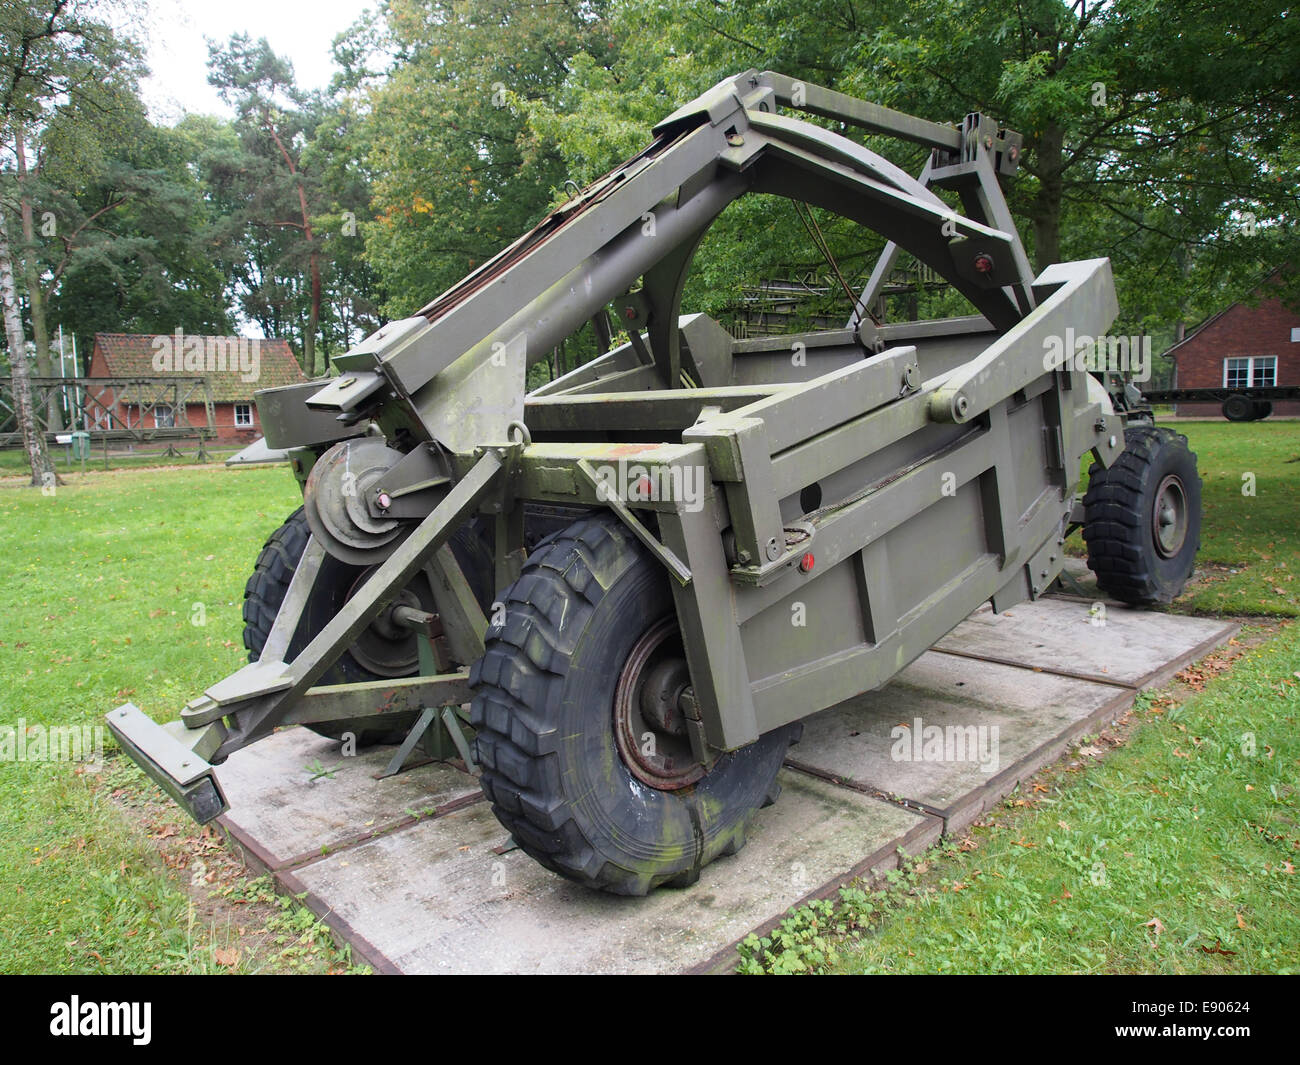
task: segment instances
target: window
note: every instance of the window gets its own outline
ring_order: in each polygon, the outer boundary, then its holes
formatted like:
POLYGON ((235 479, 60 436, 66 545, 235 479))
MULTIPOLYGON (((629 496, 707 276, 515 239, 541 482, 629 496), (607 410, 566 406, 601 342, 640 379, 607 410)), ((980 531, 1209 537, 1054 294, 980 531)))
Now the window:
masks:
POLYGON ((171 406, 161 405, 154 408, 153 414, 154 422, 154 426, 158 428, 173 428, 175 425, 175 414, 174 410, 171 406))
POLYGON ((1276 356, 1229 357, 1224 360, 1224 387, 1234 389, 1276 387, 1276 356))
POLYGON ((236 428, 252 428, 254 424, 253 418, 252 405, 248 403, 236 403, 234 406, 234 423, 236 428))

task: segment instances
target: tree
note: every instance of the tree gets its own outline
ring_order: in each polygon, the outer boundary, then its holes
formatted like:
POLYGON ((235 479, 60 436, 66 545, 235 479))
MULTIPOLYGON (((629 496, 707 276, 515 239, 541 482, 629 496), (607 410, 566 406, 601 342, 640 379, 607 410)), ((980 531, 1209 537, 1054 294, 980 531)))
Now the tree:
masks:
POLYGON ((179 326, 191 332, 220 334, 231 330, 231 318, 226 305, 226 271, 215 241, 212 214, 190 160, 199 156, 205 120, 185 121, 176 129, 159 128, 148 121, 139 100, 124 100, 112 125, 113 140, 97 144, 94 155, 75 146, 88 143, 84 131, 54 123, 45 136, 46 162, 41 200, 61 222, 56 234, 43 244, 41 262, 50 318, 74 330, 80 343, 88 344, 96 332, 170 333, 179 326))
MULTIPOLYGON (((532 122, 555 139, 566 161, 600 172, 628 151, 627 132, 652 121, 682 99, 748 66, 776 69, 938 121, 955 123, 968 111, 983 111, 1026 136, 1021 175, 1007 185, 1009 202, 1031 254, 1040 267, 1061 258, 1109 255, 1115 263, 1124 318, 1129 326, 1165 324, 1214 309, 1249 288, 1268 267, 1295 260, 1297 125, 1293 72, 1300 67, 1300 28, 1275 4, 1248 1, 1230 5, 1201 0, 1018 0, 1012 5, 973 0, 903 3, 892 0, 769 0, 723 5, 693 0, 621 0, 608 22, 615 55, 603 63, 577 57, 561 94, 532 108, 532 122)), ((734 285, 735 275, 705 247, 699 259, 700 273, 734 285)), ((924 155, 894 146, 885 153, 917 172, 924 155)), ((778 231, 794 240, 798 230, 777 221, 778 231)))
POLYGON ((234 35, 225 46, 210 46, 209 79, 225 100, 237 109, 238 150, 212 162, 214 178, 237 208, 228 219, 230 239, 241 244, 245 255, 238 276, 244 310, 260 322, 269 337, 294 332, 301 338, 303 368, 310 374, 325 372, 315 359, 323 292, 320 247, 313 225, 313 210, 319 194, 314 174, 303 167, 302 153, 325 107, 318 94, 304 94, 297 89, 291 64, 273 52, 264 38, 255 43, 246 35, 234 35), (305 302, 307 321, 303 326, 293 322, 305 302), (305 294, 299 290, 304 266, 309 288, 305 294))
POLYGON ((58 478, 44 442, 44 436, 35 417, 25 337, 20 315, 12 264, 13 258, 4 211, 0 208, 0 302, 2 306, 6 339, 9 347, 15 411, 31 471, 31 485, 43 487, 56 482, 58 478))
POLYGON ((1282 144, 1297 131, 1292 74, 1300 63, 1300 29, 1275 4, 1156 1, 1021 0, 1014 8, 957 0, 950 4, 916 6, 865 42, 856 83, 884 84, 886 101, 933 110, 942 102, 989 111, 1026 135, 1024 167, 1028 179, 1013 186, 1013 209, 1030 223, 1030 244, 1038 266, 1080 254, 1110 254, 1125 283, 1120 286, 1130 320, 1179 318, 1194 302, 1214 306, 1228 292, 1252 284, 1262 270, 1295 255, 1295 242, 1284 237, 1297 206, 1294 183, 1278 183, 1282 144), (1267 240, 1239 240, 1242 214, 1272 221, 1267 240))
MULTIPOLYGON (((80 106, 96 97, 104 86, 114 86, 132 69, 137 53, 95 17, 94 5, 73 0, 0 0, 0 144, 11 153, 9 198, 18 200, 24 244, 19 248, 7 232, 0 264, 0 275, 7 276, 6 327, 15 382, 16 407, 30 400, 30 391, 18 385, 29 373, 24 331, 18 313, 16 279, 26 280, 37 345, 36 362, 39 373, 50 374, 48 344, 38 272, 32 264, 34 232, 31 222, 30 169, 27 158, 28 138, 39 133, 56 113, 80 106)), ((34 484, 41 484, 52 468, 42 434, 25 430, 34 484)), ((19 420, 25 426, 35 424, 34 411, 19 409, 19 420)))
POLYGON ((365 228, 367 254, 386 291, 385 312, 395 317, 409 314, 516 238, 543 217, 568 175, 556 144, 528 123, 528 104, 556 95, 571 73, 572 56, 609 52, 608 32, 602 20, 609 6, 605 0, 577 4, 475 0, 460 2, 392 0, 384 6, 385 23, 361 26, 362 46, 342 42, 352 71, 364 70, 363 52, 392 56, 381 84, 356 76, 355 105, 367 122, 365 168, 373 177, 373 220, 365 228))

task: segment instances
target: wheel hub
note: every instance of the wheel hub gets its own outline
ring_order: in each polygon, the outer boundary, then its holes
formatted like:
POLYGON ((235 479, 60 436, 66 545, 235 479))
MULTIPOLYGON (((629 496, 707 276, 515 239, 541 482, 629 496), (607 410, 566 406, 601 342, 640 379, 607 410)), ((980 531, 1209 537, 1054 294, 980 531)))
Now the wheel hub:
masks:
MULTIPOLYGON (((394 616, 395 608, 404 606, 433 613, 432 601, 425 602, 409 585, 358 635, 349 652, 359 665, 378 676, 391 677, 403 677, 414 673, 419 663, 419 649, 416 635, 410 628, 398 622, 394 616)), ((365 582, 373 571, 373 567, 360 574, 347 593, 347 600, 351 599, 365 582)))
POLYGON ((1182 547, 1187 533, 1187 503, 1183 483, 1177 475, 1169 474, 1161 481, 1156 492, 1153 506, 1152 525, 1154 541, 1157 552, 1164 558, 1175 557, 1182 547))
POLYGON ((691 682, 676 618, 670 615, 654 625, 636 642, 622 671, 615 694, 615 738, 620 755, 631 772, 644 783, 661 790, 678 790, 699 781, 706 771, 692 751, 680 699, 691 682))

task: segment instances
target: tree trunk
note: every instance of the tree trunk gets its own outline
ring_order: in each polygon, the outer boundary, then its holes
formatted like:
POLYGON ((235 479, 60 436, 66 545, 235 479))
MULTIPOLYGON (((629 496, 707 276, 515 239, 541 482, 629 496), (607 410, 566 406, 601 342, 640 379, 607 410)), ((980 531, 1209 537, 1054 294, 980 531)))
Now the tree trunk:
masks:
POLYGON ((1050 121, 1038 139, 1035 151, 1035 157, 1039 186, 1032 208, 1036 268, 1039 272, 1060 259, 1060 227, 1063 197, 1064 129, 1058 124, 1050 121))
POLYGON ((304 227, 307 239, 313 245, 310 260, 311 288, 311 300, 308 329, 304 345, 304 360, 310 368, 308 376, 323 376, 328 373, 327 360, 322 359, 324 365, 317 367, 315 353, 322 295, 322 286, 320 269, 310 224, 306 219, 304 198, 304 227))
POLYGON ((310 248, 310 268, 311 300, 308 326, 303 341, 303 362, 308 376, 322 376, 328 372, 328 365, 317 368, 315 352, 322 296, 322 285, 317 252, 303 180, 294 161, 275 128, 268 113, 263 112, 263 124, 272 137, 280 151, 288 169, 296 184, 302 220, 301 226, 304 237, 310 248))
POLYGON ((4 326, 10 354, 15 412, 29 459, 32 486, 43 487, 60 483, 45 444, 44 434, 37 423, 34 411, 25 337, 18 305, 10 243, 4 214, 0 211, 0 303, 3 307, 4 326))
MULTIPOLYGON (((15 149, 18 183, 20 191, 21 226, 24 246, 22 251, 23 273, 29 297, 29 309, 33 330, 37 376, 44 377, 62 376, 54 373, 50 355, 49 337, 45 311, 44 295, 40 282, 35 252, 35 231, 31 200, 27 193, 28 174, 23 130, 15 129, 15 149)), ((55 390, 51 390, 47 414, 47 424, 51 432, 63 430, 62 415, 55 390)))

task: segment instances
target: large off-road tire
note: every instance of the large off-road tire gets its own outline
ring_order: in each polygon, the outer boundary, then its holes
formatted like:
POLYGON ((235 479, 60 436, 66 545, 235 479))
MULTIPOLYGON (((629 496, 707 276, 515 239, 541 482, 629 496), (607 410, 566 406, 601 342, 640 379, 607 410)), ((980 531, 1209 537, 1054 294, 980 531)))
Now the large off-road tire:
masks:
MULTIPOLYGON (((259 658, 311 533, 304 510, 301 506, 265 542, 245 587, 243 611, 244 626, 243 637, 251 662, 259 658)), ((290 661, 334 617, 367 570, 326 556, 286 658, 290 661)), ((413 675, 417 670, 415 645, 401 646, 385 665, 379 666, 360 640, 369 638, 364 633, 352 651, 344 653, 321 679, 320 684, 358 683, 393 676, 413 675)), ((492 597, 492 554, 476 528, 467 524, 455 533, 450 544, 484 611, 489 609, 492 597)), ((359 745, 400 741, 406 730, 375 728, 372 717, 308 725, 316 733, 336 740, 351 732, 359 745)), ((426 609, 432 609, 431 600, 420 600, 426 609)))
POLYGON ((643 895, 661 885, 693 884, 705 864, 742 848, 755 810, 776 798, 776 778, 786 751, 801 729, 788 725, 720 758, 706 771, 689 757, 689 742, 679 735, 654 732, 655 743, 629 748, 644 738, 645 719, 626 717, 650 689, 677 692, 688 682, 668 577, 662 567, 616 517, 601 515, 584 519, 539 543, 504 598, 504 618, 488 630, 485 655, 471 668, 472 714, 483 787, 497 817, 524 850, 547 868, 576 882, 621 895, 643 895))
POLYGON ((1085 517, 1083 535, 1088 547, 1088 566, 1094 571, 1101 589, 1118 600, 1138 606, 1170 602, 1180 594, 1192 573, 1201 538, 1201 484, 1194 455, 1184 436, 1164 427, 1137 426, 1126 429, 1124 450, 1108 470, 1096 463, 1090 468, 1088 490, 1084 497, 1085 517))
POLYGON ((1255 421, 1266 419, 1272 414, 1273 408, 1272 402, 1267 400, 1255 400, 1253 403, 1253 408, 1250 420, 1255 421))

